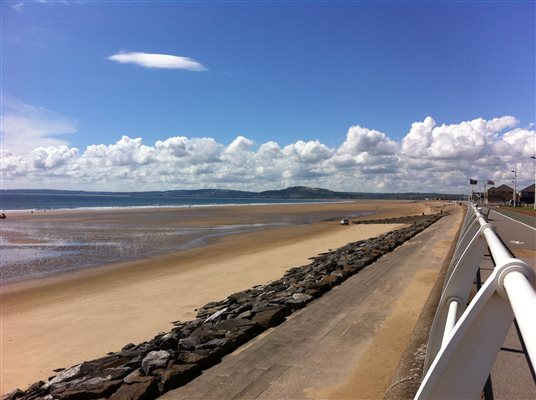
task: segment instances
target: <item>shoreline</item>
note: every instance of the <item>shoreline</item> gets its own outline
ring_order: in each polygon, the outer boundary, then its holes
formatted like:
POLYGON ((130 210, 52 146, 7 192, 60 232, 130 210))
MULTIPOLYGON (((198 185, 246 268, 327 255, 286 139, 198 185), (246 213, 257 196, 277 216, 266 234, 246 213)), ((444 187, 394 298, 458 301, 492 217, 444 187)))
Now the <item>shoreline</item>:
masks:
MULTIPOLYGON (((195 318, 194 309, 231 293, 279 278, 290 268, 301 265, 320 252, 394 229, 394 226, 358 225, 340 228, 337 222, 321 222, 307 225, 274 228, 220 237, 211 244, 202 247, 133 262, 119 263, 85 271, 80 271, 58 278, 12 285, 2 288, 2 393, 51 375, 51 369, 74 364, 118 349, 126 343, 143 341, 170 327, 171 321, 195 318), (48 354, 54 354, 53 361, 48 354)), ((388 204, 375 215, 415 214, 431 205, 422 203, 388 204)))
POLYGON ((369 203, 370 199, 344 199, 338 200, 332 199, 320 200, 322 199, 309 201, 301 200, 287 202, 283 201, 271 202, 237 203, 220 203, 198 204, 172 205, 151 205, 129 206, 111 206, 89 207, 55 208, 41 208, 19 209, 6 209, 1 212, 15 216, 26 215, 33 212, 45 213, 62 213, 90 211, 100 212, 103 211, 127 211, 137 210, 148 211, 162 209, 181 209, 221 207, 236 207, 259 206, 286 205, 332 204, 347 203, 352 203, 362 201, 369 203))

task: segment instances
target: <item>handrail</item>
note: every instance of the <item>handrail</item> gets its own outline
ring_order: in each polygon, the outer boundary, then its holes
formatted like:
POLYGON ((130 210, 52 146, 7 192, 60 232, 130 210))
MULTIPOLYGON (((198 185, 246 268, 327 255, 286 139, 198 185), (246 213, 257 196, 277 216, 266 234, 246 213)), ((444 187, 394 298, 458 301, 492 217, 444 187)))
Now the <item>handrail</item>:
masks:
POLYGON ((447 273, 442 294, 433 323, 428 344, 424 368, 425 376, 414 399, 453 398, 479 398, 494 361, 515 317, 532 365, 536 366, 536 279, 534 271, 524 261, 514 258, 496 233, 494 228, 474 204, 469 204, 455 252, 447 273), (487 247, 496 263, 493 271, 480 290, 467 306, 468 300, 476 273, 487 247))

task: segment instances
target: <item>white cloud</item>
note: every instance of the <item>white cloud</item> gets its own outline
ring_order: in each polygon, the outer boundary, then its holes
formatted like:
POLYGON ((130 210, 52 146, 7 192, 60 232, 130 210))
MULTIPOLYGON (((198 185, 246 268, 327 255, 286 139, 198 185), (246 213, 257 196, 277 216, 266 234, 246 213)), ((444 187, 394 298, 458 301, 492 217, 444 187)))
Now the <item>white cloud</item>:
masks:
POLYGON ((205 66, 197 61, 187 57, 163 54, 154 54, 139 52, 121 52, 108 57, 109 60, 115 61, 121 63, 129 63, 138 65, 146 68, 157 69, 180 69, 194 71, 204 71, 208 69, 205 66))
POLYGON ((140 139, 124 136, 111 145, 94 144, 82 151, 64 144, 40 145, 32 149, 4 146, 2 152, 2 177, 5 187, 40 187, 94 190, 159 190, 181 188, 222 187, 249 190, 261 190, 279 188, 292 185, 305 185, 351 191, 402 191, 432 191, 462 193, 466 191, 469 177, 482 181, 493 178, 498 184, 511 184, 511 171, 517 164, 520 188, 533 182, 534 176, 533 156, 536 148, 536 134, 534 129, 517 128, 518 121, 514 117, 506 116, 489 120, 479 118, 454 124, 439 125, 430 117, 420 122, 415 122, 401 141, 393 141, 385 133, 359 126, 351 126, 343 143, 332 148, 316 140, 291 143, 284 146, 274 141, 258 144, 243 136, 238 136, 228 144, 219 143, 213 138, 172 137, 149 144, 140 139))
POLYGON ((534 130, 522 129, 518 128, 508 132, 503 136, 502 140, 497 143, 497 154, 508 157, 512 157, 513 159, 530 157, 536 155, 536 140, 534 130))
POLYGON ((426 159, 476 160, 481 159, 493 153, 493 145, 502 130, 515 126, 519 123, 514 117, 507 116, 487 121, 481 118, 456 124, 436 126, 436 122, 429 116, 422 122, 416 122, 412 124, 410 131, 402 141, 402 153, 408 157, 426 159))
POLYGON ((0 135, 2 143, 2 147, 21 154, 32 150, 38 147, 42 147, 68 145, 68 141, 56 137, 77 132, 76 121, 75 121, 45 108, 27 104, 11 98, 3 97, 2 104, 1 128, 0 135))
POLYGON ((155 147, 159 155, 159 160, 164 160, 168 162, 179 162, 191 164, 198 164, 210 162, 218 162, 221 151, 224 146, 218 143, 212 138, 198 138, 172 137, 162 141, 156 141, 155 147))
POLYGON ((338 149, 338 154, 357 155, 365 153, 379 155, 394 154, 396 150, 396 143, 388 138, 386 134, 375 130, 371 130, 357 125, 352 127, 348 130, 346 140, 338 149))
POLYGON ((11 5, 11 8, 19 12, 22 12, 24 7, 24 3, 22 2, 18 2, 11 5))
POLYGON ((238 137, 234 139, 232 143, 225 149, 225 153, 228 154, 233 154, 247 152, 250 150, 254 143, 254 142, 249 139, 242 136, 238 136, 238 137))
POLYGON ((309 164, 313 163, 317 164, 328 159, 332 155, 333 151, 323 144, 318 141, 319 140, 305 142, 300 140, 293 144, 284 147, 283 154, 287 157, 291 157, 301 163, 309 164))
POLYGON ((34 150, 29 154, 32 160, 32 164, 35 169, 48 169, 57 168, 65 165, 75 158, 78 153, 78 149, 74 148, 70 148, 63 146, 56 147, 50 146, 46 149, 41 147, 34 150))

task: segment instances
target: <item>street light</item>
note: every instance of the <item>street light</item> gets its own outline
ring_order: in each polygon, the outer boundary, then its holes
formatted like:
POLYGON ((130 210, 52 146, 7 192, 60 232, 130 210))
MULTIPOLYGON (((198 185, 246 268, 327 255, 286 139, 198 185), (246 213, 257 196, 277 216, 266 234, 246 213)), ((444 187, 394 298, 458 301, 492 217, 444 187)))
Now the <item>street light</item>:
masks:
POLYGON ((517 166, 515 163, 514 168, 514 170, 510 171, 514 173, 514 177, 513 181, 514 185, 513 194, 513 206, 516 207, 516 184, 517 170, 517 166))
MULTIPOLYGON (((534 209, 535 212, 536 210, 536 165, 534 168, 534 199, 531 201, 535 204, 532 205, 534 209)), ((533 156, 529 157, 532 158, 534 160, 536 160, 536 157, 533 156)))

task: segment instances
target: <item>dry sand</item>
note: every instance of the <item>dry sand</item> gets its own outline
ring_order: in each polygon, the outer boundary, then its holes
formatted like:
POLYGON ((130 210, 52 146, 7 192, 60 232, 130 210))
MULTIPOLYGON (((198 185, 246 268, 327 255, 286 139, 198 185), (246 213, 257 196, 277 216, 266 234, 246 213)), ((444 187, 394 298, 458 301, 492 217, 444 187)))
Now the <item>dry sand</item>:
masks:
MULTIPOLYGON (((39 379, 46 380, 53 368, 66 367, 118 350, 127 343, 147 340, 161 331, 169 331, 173 320, 189 320, 195 318, 195 309, 210 301, 222 299, 234 292, 281 277, 288 268, 308 263, 308 258, 330 249, 339 247, 349 242, 372 237, 396 228, 396 225, 355 225, 340 227, 336 221, 305 225, 270 229, 223 237, 204 247, 127 263, 121 263, 74 273, 60 277, 17 284, 2 288, 1 309, 1 380, 0 393, 5 393, 16 387, 23 387, 39 379)), ((380 213, 364 219, 430 212, 430 203, 376 201, 372 203, 368 202, 277 206, 221 207, 224 211, 217 223, 258 220, 259 216, 269 219, 270 214, 325 212, 330 215, 335 211, 343 214, 363 210, 374 209, 380 213)), ((183 211, 183 221, 193 224, 206 223, 206 212, 183 211)), ((78 213, 51 213, 47 218, 83 219, 92 216, 90 212, 78 213)), ((114 212, 105 217, 111 219, 131 218, 132 214, 140 211, 114 212)))

